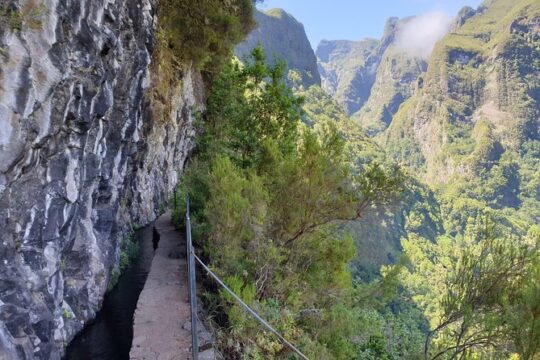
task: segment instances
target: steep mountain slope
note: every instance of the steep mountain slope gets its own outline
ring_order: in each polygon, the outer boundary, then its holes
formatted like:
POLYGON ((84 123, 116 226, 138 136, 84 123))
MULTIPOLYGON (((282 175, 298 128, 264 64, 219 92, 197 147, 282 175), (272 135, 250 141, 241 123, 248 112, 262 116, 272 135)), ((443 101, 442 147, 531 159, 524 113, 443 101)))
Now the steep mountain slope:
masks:
POLYGON ((377 51, 379 47, 379 41, 372 39, 366 39, 358 42, 348 41, 322 41, 315 52, 319 60, 319 70, 321 74, 323 88, 337 100, 343 106, 348 116, 359 110, 369 96, 371 87, 375 79, 377 65, 380 60, 377 51))
POLYGON ((530 201, 539 201, 538 177, 540 173, 538 162, 540 142, 540 3, 533 0, 510 1, 506 0, 486 1, 473 16, 469 16, 462 24, 437 44, 430 58, 427 72, 423 80, 424 86, 414 96, 404 103, 381 139, 381 143, 393 157, 415 169, 422 171, 430 184, 451 184, 472 198, 485 201, 495 208, 509 207, 518 208, 530 201))
POLYGON ((108 286, 118 271, 121 253, 127 249, 132 226, 148 224, 157 217, 176 185, 184 163, 193 145, 192 111, 202 106, 203 79, 197 72, 187 69, 180 85, 170 88, 171 98, 163 99, 169 106, 160 116, 151 108, 145 92, 156 78, 150 73, 154 38, 153 1, 51 1, 42 3, 15 1, 0 4, 0 260, 0 359, 60 359, 68 342, 96 315, 108 286))
POLYGON ((489 0, 476 10, 466 7, 462 9, 449 27, 450 33, 438 42, 429 56, 404 51, 400 37, 415 18, 389 20, 381 45, 371 41, 357 42, 322 42, 317 51, 324 89, 334 97, 370 136, 375 136, 390 157, 409 167, 429 184, 445 188, 445 192, 484 202, 497 209, 507 208, 526 209, 528 220, 538 220, 538 205, 538 142, 540 122, 539 4, 532 0, 489 0))
POLYGON ((273 9, 266 12, 257 11, 254 18, 259 26, 249 34, 245 41, 238 45, 235 50, 236 55, 241 59, 260 43, 272 62, 276 57, 279 59, 286 59, 289 70, 295 70, 290 75, 290 82, 295 86, 301 85, 306 88, 312 85, 321 83, 321 79, 317 67, 317 61, 306 34, 303 25, 299 22, 291 15, 281 9, 273 9))
POLYGON ((386 129, 400 105, 414 93, 418 86, 418 77, 426 70, 427 64, 420 55, 406 52, 396 44, 396 39, 403 27, 415 18, 396 19, 391 17, 387 22, 381 41, 366 39, 357 42, 349 41, 322 41, 316 52, 322 79, 323 88, 337 100, 344 108, 347 113, 360 123, 369 135, 375 135, 386 129))
POLYGON ((394 115, 398 110, 402 103, 412 95, 418 88, 422 86, 422 81, 420 77, 426 70, 427 64, 422 58, 409 55, 392 46, 385 51, 382 59, 377 69, 376 78, 371 89, 369 98, 358 112, 351 117, 359 122, 369 135, 373 136, 385 130, 391 122, 394 115))
POLYGON ((335 98, 349 116, 359 111, 370 96, 371 88, 375 81, 377 69, 386 50, 395 39, 400 22, 399 18, 390 18, 385 25, 384 33, 380 40, 370 39, 365 39, 358 41, 339 40, 335 41, 323 40, 318 46, 316 52, 324 89, 335 98))
MULTIPOLYGON (((384 206, 375 206, 368 210, 360 220, 348 222, 345 226, 353 237, 357 248, 357 256, 352 263, 356 276, 365 280, 379 273, 380 265, 394 263, 401 252, 401 238, 411 233, 417 234, 434 241, 438 235, 444 233, 439 206, 432 191, 426 186, 409 174, 404 175, 404 191, 395 197, 391 203, 384 206)), ((318 86, 312 86, 307 90, 298 92, 305 100, 304 107, 305 115, 304 122, 316 128, 323 127, 329 124, 334 124, 344 137, 347 155, 354 170, 360 172, 375 162, 389 168, 393 165, 393 161, 375 141, 367 136, 360 125, 346 115, 337 102, 318 86)))

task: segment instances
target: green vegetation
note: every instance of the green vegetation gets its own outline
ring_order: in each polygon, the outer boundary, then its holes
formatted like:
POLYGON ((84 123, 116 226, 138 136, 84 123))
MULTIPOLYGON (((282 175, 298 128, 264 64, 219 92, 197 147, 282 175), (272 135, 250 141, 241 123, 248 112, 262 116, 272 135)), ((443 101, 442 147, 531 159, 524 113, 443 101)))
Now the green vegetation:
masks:
POLYGON ((527 14, 532 14, 540 9, 538 2, 534 0, 504 1, 487 1, 484 5, 484 11, 481 16, 477 16, 467 22, 460 28, 458 32, 449 35, 446 41, 446 45, 452 48, 456 48, 485 53, 487 56, 492 49, 507 40, 510 24, 518 18, 527 14))
POLYGON ((424 357, 430 359, 536 359, 539 353, 539 328, 538 309, 540 305, 538 268, 540 260, 538 244, 539 203, 538 190, 539 157, 537 133, 539 105, 531 96, 540 86, 539 80, 530 74, 538 74, 539 64, 535 41, 524 31, 511 28, 526 29, 540 9, 537 4, 529 1, 492 1, 485 10, 438 44, 431 58, 425 88, 401 107, 385 137, 388 152, 420 172, 435 188, 444 227, 435 241, 414 230, 406 234, 402 243, 409 263, 401 281, 410 297, 430 321, 424 349, 424 357), (500 63, 494 64, 485 58, 496 52, 500 63), (419 157, 422 161, 411 161, 411 153, 419 157), (421 124, 417 119, 430 119, 421 124))
POLYGON ((275 9, 271 9, 265 12, 266 15, 278 18, 281 18, 285 15, 284 10, 277 8, 273 8, 275 9))
POLYGON ((146 94, 153 117, 158 123, 169 121, 173 107, 171 101, 181 89, 181 80, 189 69, 200 70, 208 84, 215 74, 219 73, 222 65, 229 60, 232 55, 232 47, 246 35, 255 24, 252 17, 253 5, 251 0, 233 0, 229 1, 211 0, 158 0, 157 5, 157 11, 159 20, 153 57, 152 82, 150 90, 146 94))
POLYGON ((159 0, 158 9, 159 26, 158 37, 158 46, 160 51, 170 51, 175 62, 182 64, 192 64, 196 67, 208 71, 217 70, 217 66, 230 58, 232 46, 242 39, 254 26, 252 15, 253 7, 251 0, 233 0, 229 1, 209 0, 159 0))
POLYGON ((347 117, 337 103, 318 86, 312 86, 306 90, 302 88, 296 89, 296 94, 304 99, 302 120, 316 131, 330 124, 336 128, 344 141, 344 153, 354 174, 369 174, 373 167, 378 168, 383 167, 385 172, 395 172, 399 179, 395 179, 401 191, 394 192, 394 196, 386 196, 386 199, 379 199, 379 203, 384 202, 384 206, 373 207, 357 221, 348 222, 345 226, 354 239, 358 254, 350 264, 355 279, 365 281, 371 280, 379 276, 381 264, 387 264, 395 262, 401 254, 400 238, 410 232, 424 236, 434 241, 443 230, 439 206, 432 191, 425 185, 399 168, 373 140, 367 137, 359 123, 347 117))
POLYGON ((120 250, 119 261, 118 266, 114 268, 111 272, 109 281, 107 291, 111 291, 116 285, 120 277, 125 270, 131 266, 134 260, 138 257, 140 249, 137 241, 135 237, 135 232, 137 227, 138 226, 134 225, 131 231, 128 235, 123 237, 120 243, 120 250))
POLYGON ((111 271, 109 281, 107 287, 107 292, 108 292, 112 291, 118 282, 119 279, 121 274, 120 269, 116 267, 111 271))
POLYGON ((22 21, 21 17, 20 12, 12 9, 6 4, 0 4, 0 29, 20 30, 22 27, 22 21))
POLYGON ((540 351, 540 280, 538 271, 540 264, 539 250, 540 238, 537 228, 532 228, 528 235, 521 238, 512 234, 485 217, 477 217, 475 221, 468 224, 464 235, 454 237, 442 236, 435 244, 420 237, 410 237, 403 245, 410 264, 404 274, 403 282, 410 292, 414 301, 424 312, 429 321, 430 329, 426 337, 424 349, 426 359, 452 359, 456 358, 475 359, 508 359, 514 354, 519 354, 519 359, 533 359, 540 351))
POLYGON ((380 63, 375 80, 370 92, 370 96, 360 110, 351 116, 355 120, 359 122, 369 136, 374 136, 385 130, 391 122, 394 115, 398 110, 401 104, 412 95, 418 82, 418 77, 426 71, 427 64, 423 59, 409 55, 392 46, 386 49, 380 63))
POLYGON ((358 42, 350 41, 322 41, 319 45, 316 52, 319 61, 319 65, 323 68, 327 78, 330 79, 325 85, 325 90, 329 91, 344 109, 347 115, 351 115, 355 113, 359 110, 369 97, 372 86, 375 80, 375 75, 373 71, 373 64, 379 61, 381 55, 379 49, 381 42, 373 39, 364 39, 358 42))
POLYGON ((11 31, 18 30, 22 30, 24 25, 31 30, 38 31, 42 30, 42 25, 43 19, 48 13, 48 8, 41 0, 32 0, 27 2, 26 2, 20 7, 7 3, 0 4, 0 30, 5 29, 10 29, 11 31))
MULTIPOLYGON (((535 2, 495 0, 438 44, 419 88, 409 95, 412 83, 380 86, 381 96, 363 113, 374 134, 384 129, 391 116, 391 126, 378 136, 383 148, 367 137, 359 124, 351 120, 319 86, 304 87, 301 75, 278 61, 272 66, 266 64, 262 49, 256 48, 245 64, 227 62, 210 84, 207 110, 200 115, 198 147, 181 185, 174 214, 178 222, 182 220, 185 194, 191 195, 194 238, 201 255, 228 285, 312 359, 396 359, 535 360, 540 355, 540 228, 540 150, 538 128, 538 39, 529 30, 539 9, 535 2), (412 97, 398 109, 391 108, 394 96, 412 97), (412 170, 408 174, 394 160, 412 170)), ((205 301, 220 329, 218 340, 227 358, 266 359, 290 359, 295 357, 277 339, 267 333, 228 296, 208 280, 205 301)), ((423 65, 400 57, 383 77, 398 81, 407 73, 423 73, 423 65)), ((365 52, 355 60, 363 62, 378 44, 368 42, 355 47, 348 43, 336 44, 365 52)))
MULTIPOLYGON (((402 323, 386 321, 373 305, 357 308, 358 299, 367 291, 385 293, 382 281, 360 287, 354 287, 348 263, 355 257, 355 247, 352 239, 342 225, 368 213, 373 206, 383 206, 400 188, 400 172, 395 169, 386 170, 376 163, 368 164, 359 171, 353 167, 345 153, 346 141, 335 124, 320 122, 314 130, 301 123, 302 99, 293 95, 284 82, 285 64, 267 65, 262 48, 254 48, 250 62, 241 65, 233 61, 213 82, 203 119, 196 156, 187 171, 179 197, 188 192, 191 196, 194 237, 205 258, 228 285, 309 356, 321 359, 366 359, 380 352, 384 327, 402 323)), ((291 356, 279 341, 261 330, 257 323, 222 291, 207 293, 207 302, 222 324, 221 346, 229 357, 266 358, 287 358, 291 356)), ((177 219, 181 218, 184 202, 176 201, 181 204, 175 212, 177 219)))
POLYGON ((360 172, 364 167, 369 165, 374 162, 381 164, 385 164, 390 163, 383 151, 377 144, 366 135, 359 124, 348 118, 341 107, 319 86, 312 86, 307 89, 301 88, 294 89, 294 94, 303 99, 302 108, 302 121, 310 127, 319 132, 329 126, 335 127, 345 142, 345 146, 344 153, 354 172, 360 172))
POLYGON ((62 314, 63 318, 68 319, 68 320, 73 318, 73 313, 67 309, 64 309, 62 314))
POLYGON ((533 0, 506 1, 498 0, 486 2, 479 12, 437 44, 429 60, 428 70, 423 80, 424 86, 403 104, 393 119, 390 127, 381 139, 389 151, 389 155, 417 170, 422 171, 430 184, 446 183, 455 174, 468 176, 484 168, 488 170, 497 162, 503 151, 514 151, 523 145, 523 141, 535 139, 538 127, 539 109, 536 93, 540 87, 540 81, 536 75, 540 69, 537 49, 539 40, 530 34, 540 10, 538 2, 533 0), (494 63, 493 56, 500 60, 494 63))

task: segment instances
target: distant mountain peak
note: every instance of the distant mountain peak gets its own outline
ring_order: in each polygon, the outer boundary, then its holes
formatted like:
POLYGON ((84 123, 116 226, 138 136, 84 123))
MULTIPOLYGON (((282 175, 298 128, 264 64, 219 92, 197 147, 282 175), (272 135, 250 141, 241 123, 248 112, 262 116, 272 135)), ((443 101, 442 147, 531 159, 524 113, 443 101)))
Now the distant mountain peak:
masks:
POLYGON ((291 14, 280 8, 274 8, 266 11, 263 13, 265 14, 272 17, 279 19, 288 18, 286 19, 291 20, 296 22, 300 24, 296 18, 291 14))
POLYGON ((411 56, 399 56, 398 52, 394 51, 395 58, 387 61, 384 76, 379 76, 379 69, 388 49, 394 45, 401 28, 415 18, 413 17, 401 19, 393 17, 387 20, 383 35, 380 40, 365 38, 358 41, 342 40, 325 40, 320 43, 316 52, 318 58, 323 88, 339 102, 349 116, 353 116, 361 111, 370 100, 374 88, 384 92, 385 101, 371 102, 367 116, 371 125, 376 124, 377 132, 385 128, 388 118, 392 116, 401 102, 410 95, 414 87, 415 75, 424 70, 424 66, 420 64, 411 56), (400 84, 399 78, 401 73, 406 80, 405 84, 400 84))
POLYGON ((241 58, 248 54, 260 42, 272 63, 277 58, 286 60, 289 72, 294 72, 300 75, 299 83, 295 80, 294 86, 302 86, 306 88, 312 85, 320 85, 321 81, 317 66, 317 59, 305 32, 304 26, 296 19, 292 15, 281 9, 277 8, 264 12, 260 11, 256 11, 255 18, 258 25, 256 29, 252 31, 244 41, 236 47, 235 52, 237 56, 241 58))

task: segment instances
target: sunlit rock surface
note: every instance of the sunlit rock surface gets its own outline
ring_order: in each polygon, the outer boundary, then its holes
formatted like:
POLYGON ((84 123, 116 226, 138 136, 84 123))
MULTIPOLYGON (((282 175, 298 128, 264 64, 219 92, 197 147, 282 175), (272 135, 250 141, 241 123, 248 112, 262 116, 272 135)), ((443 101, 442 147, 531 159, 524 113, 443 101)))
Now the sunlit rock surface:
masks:
POLYGON ((134 224, 144 224, 154 220, 171 194, 193 143, 192 111, 202 103, 202 82, 199 74, 187 70, 165 119, 154 119, 144 93, 151 82, 151 65, 155 22, 153 0, 45 0, 42 6, 31 0, 8 1, 10 9, 21 14, 20 24, 2 21, 0 31, 0 359, 59 359, 70 340, 98 310, 109 282, 111 270, 118 264, 122 243, 134 224))

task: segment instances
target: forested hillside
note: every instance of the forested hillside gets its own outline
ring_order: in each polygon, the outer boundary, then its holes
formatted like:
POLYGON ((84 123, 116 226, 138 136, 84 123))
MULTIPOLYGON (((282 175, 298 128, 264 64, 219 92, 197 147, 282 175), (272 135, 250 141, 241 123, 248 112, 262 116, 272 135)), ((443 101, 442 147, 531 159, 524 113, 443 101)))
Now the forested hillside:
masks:
MULTIPOLYGON (((489 0, 477 10, 465 8, 447 26, 448 35, 436 37, 431 47, 408 51, 399 39, 407 25, 422 18, 390 19, 382 40, 324 41, 317 50, 322 88, 311 67, 300 64, 297 59, 313 59, 312 52, 303 45, 299 53, 279 42, 288 36, 291 43, 307 44, 305 33, 290 15, 278 9, 256 15, 260 26, 236 51, 239 56, 224 66, 210 88, 206 111, 200 117, 198 146, 181 189, 175 216, 181 224, 183 194, 192 195, 195 238, 202 255, 229 285, 312 359, 535 359, 540 349, 540 256, 539 199, 538 107, 539 7, 534 1, 489 0), (278 49, 284 61, 265 55, 264 49, 278 49), (295 32, 282 34, 293 23, 295 32), (252 49, 256 38, 263 46, 252 49)), ((275 337, 266 333, 225 294, 209 285, 205 302, 214 316, 221 348, 228 358, 295 358, 275 337)))
MULTIPOLYGON (((522 284, 517 279, 539 283, 537 270, 522 268, 520 256, 531 255, 531 264, 538 264, 539 255, 537 247, 526 249, 538 240, 540 193, 539 113, 540 109, 540 13, 537 1, 485 1, 478 9, 465 8, 456 17, 447 35, 435 44, 434 49, 428 57, 413 57, 394 42, 388 47, 376 70, 376 81, 367 80, 348 86, 357 89, 369 86, 369 97, 352 116, 385 151, 388 157, 400 163, 434 191, 438 217, 443 222, 434 240, 414 226, 420 223, 415 215, 407 218, 406 227, 409 231, 403 235, 401 243, 410 265, 403 280, 406 288, 414 294, 412 298, 423 310, 430 322, 441 356, 462 351, 468 357, 476 351, 463 349, 487 346, 496 329, 509 325, 513 321, 499 317, 505 311, 500 298, 485 288, 477 288, 485 279, 458 280, 456 276, 464 276, 473 269, 485 273, 495 272, 489 264, 502 263, 505 256, 511 259, 497 279, 507 281, 502 297, 519 298, 520 307, 530 309, 520 316, 530 322, 522 329, 533 338, 537 336, 538 324, 534 310, 540 302, 535 285, 519 297, 522 284), (460 305, 475 310, 487 305, 485 314, 460 313, 460 305), (450 349, 440 345, 449 339, 459 339, 456 348, 450 349), (476 339, 470 326, 487 336, 476 339), (445 304, 443 308, 434 307, 436 297, 445 304), (459 343, 468 336, 475 340, 465 345, 459 343), (466 286, 459 296, 454 286, 466 286), (474 298, 473 291, 486 298, 474 298), (419 287, 422 281, 433 285, 419 287), (457 332, 455 321, 463 328, 457 332), (475 264, 472 257, 480 257, 475 264)), ((511 355, 500 350, 493 352, 481 352, 481 356, 506 358, 511 355)), ((366 61, 354 53, 346 53, 348 63, 366 61)), ((318 59, 326 68, 327 54, 321 54, 318 59)), ((324 84, 335 80, 322 71, 324 84)), ((535 350, 528 349, 523 358, 530 358, 535 350)), ((343 102, 342 96, 330 89, 338 101, 343 102)), ((343 69, 337 59, 329 64, 343 69)), ((322 42, 320 48, 328 48, 328 42, 322 42)))
MULTIPOLYGON (((284 9, 263 10, 263 0, 0 0, 0 360, 81 358, 112 349, 106 360, 127 359, 132 348, 153 358, 185 357, 194 351, 220 352, 224 359, 411 360, 540 360, 540 0, 486 0, 476 9, 465 7, 451 18, 436 11, 400 19, 389 17, 381 39, 323 40, 314 52, 302 23, 284 9), (194 277, 191 239, 200 265, 194 277), (189 333, 198 315, 204 331, 189 333), (204 336, 200 349, 187 343, 204 336), (183 230, 190 251, 184 251, 183 230), (194 314, 195 303, 204 310, 194 314)), ((310 12, 323 2, 310 2, 310 12)))

